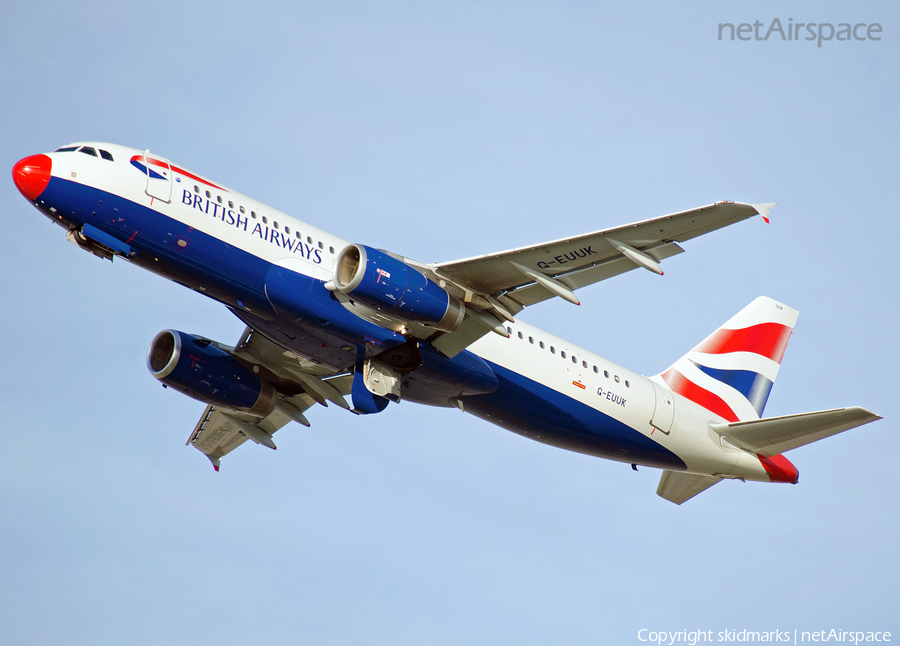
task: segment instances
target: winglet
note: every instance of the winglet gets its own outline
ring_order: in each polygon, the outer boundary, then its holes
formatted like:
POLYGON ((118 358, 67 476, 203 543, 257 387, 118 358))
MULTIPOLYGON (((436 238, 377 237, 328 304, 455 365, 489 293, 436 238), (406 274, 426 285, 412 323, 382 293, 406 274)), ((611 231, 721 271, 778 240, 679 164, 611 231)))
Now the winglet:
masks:
POLYGON ((777 205, 777 203, 763 203, 761 204, 752 204, 753 208, 755 208, 762 218, 766 223, 770 223, 769 212, 771 209, 777 205))
POLYGON ((219 472, 220 466, 220 459, 217 457, 211 456, 213 455, 206 454, 208 458, 212 464, 216 472, 219 472))

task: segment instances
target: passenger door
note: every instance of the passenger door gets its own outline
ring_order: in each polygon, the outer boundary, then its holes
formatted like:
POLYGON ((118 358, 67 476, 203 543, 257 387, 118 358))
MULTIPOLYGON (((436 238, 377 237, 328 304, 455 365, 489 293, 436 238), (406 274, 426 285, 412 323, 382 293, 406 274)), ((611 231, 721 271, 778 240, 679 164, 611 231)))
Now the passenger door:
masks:
POLYGON ((669 434, 674 417, 674 396, 670 390, 651 379, 650 382, 652 384, 655 394, 655 408, 651 420, 651 424, 656 428, 666 434, 669 434))
POLYGON ((145 190, 146 194, 152 198, 161 200, 167 203, 171 202, 172 186, 172 175, 171 166, 168 160, 148 155, 148 150, 143 154, 144 160, 144 165, 147 171, 147 181, 145 190))

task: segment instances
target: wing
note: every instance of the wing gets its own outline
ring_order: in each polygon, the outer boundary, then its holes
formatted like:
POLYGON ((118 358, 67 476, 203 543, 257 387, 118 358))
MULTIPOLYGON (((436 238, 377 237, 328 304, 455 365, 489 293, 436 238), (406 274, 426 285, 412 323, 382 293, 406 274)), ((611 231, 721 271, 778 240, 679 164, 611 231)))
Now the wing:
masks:
POLYGON ((351 393, 352 375, 330 373, 319 365, 305 360, 247 328, 237 346, 227 350, 255 367, 268 371, 269 379, 278 391, 271 410, 264 416, 255 416, 244 412, 207 406, 187 442, 206 455, 218 472, 221 458, 249 440, 272 449, 276 448, 272 435, 293 420, 305 426, 311 425, 303 413, 317 403, 327 406, 331 402, 345 409, 350 408, 343 396, 351 393))
POLYGON ((659 262, 684 251, 678 244, 759 214, 767 218, 768 211, 774 204, 754 205, 730 202, 719 202, 708 206, 579 236, 472 258, 432 265, 435 274, 495 298, 503 296, 503 302, 513 301, 521 308, 640 267, 660 273, 659 262))
POLYGON ((684 251, 678 244, 759 214, 768 222, 768 213, 775 203, 755 205, 731 202, 718 202, 712 205, 584 235, 467 259, 424 266, 440 283, 454 285, 467 307, 466 318, 460 328, 432 339, 433 345, 451 358, 490 331, 505 335, 504 320, 509 321, 523 308, 557 296, 576 304, 580 304, 574 290, 640 267, 662 274, 660 262, 684 251))

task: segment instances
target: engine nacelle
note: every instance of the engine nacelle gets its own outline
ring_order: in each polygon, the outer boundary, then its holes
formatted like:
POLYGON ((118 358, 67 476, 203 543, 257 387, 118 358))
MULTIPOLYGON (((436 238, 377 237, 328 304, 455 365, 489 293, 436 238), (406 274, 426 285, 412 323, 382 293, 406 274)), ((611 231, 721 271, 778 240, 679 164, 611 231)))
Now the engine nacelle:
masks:
POLYGON ((201 402, 223 408, 238 410, 256 415, 265 415, 274 408, 275 396, 274 388, 230 354, 207 339, 173 330, 164 330, 157 335, 152 342, 147 355, 147 364, 151 374, 165 385, 201 402))
POLYGON ((399 319, 424 324, 443 331, 452 331, 458 328, 464 318, 465 306, 415 268, 379 250, 363 245, 349 245, 339 252, 334 265, 333 282, 337 290, 349 297, 371 308, 399 319))

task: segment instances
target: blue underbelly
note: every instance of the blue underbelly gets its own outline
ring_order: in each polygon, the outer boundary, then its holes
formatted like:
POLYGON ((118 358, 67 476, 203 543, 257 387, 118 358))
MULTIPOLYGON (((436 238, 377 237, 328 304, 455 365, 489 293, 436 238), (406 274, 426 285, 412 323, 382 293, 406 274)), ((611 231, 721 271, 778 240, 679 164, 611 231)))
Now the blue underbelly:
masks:
POLYGON ((687 466, 678 456, 629 426, 591 407, 522 375, 488 361, 499 382, 499 388, 491 393, 461 398, 466 411, 511 431, 543 443, 569 450, 612 460, 674 470, 684 470, 687 466))

